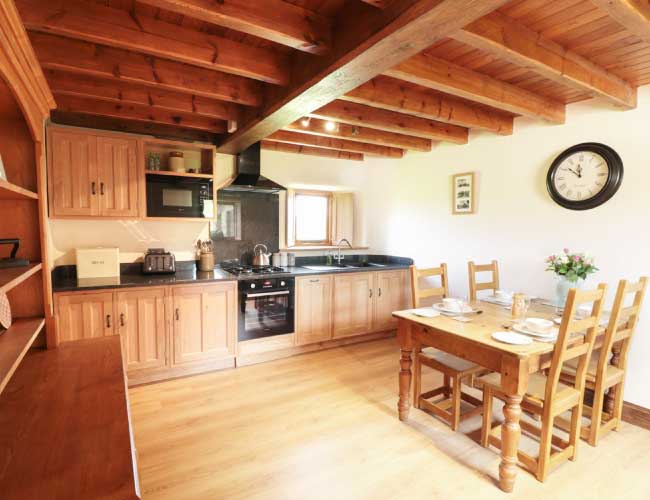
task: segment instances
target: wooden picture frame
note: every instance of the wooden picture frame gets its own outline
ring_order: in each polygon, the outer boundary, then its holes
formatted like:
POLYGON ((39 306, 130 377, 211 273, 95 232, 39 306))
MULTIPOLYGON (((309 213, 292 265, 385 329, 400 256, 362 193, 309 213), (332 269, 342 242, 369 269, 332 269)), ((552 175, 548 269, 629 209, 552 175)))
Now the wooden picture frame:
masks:
POLYGON ((476 210, 476 203, 475 196, 476 192, 475 185, 475 172, 468 172, 452 175, 452 191, 451 195, 452 203, 452 215, 463 215, 474 214, 476 210))

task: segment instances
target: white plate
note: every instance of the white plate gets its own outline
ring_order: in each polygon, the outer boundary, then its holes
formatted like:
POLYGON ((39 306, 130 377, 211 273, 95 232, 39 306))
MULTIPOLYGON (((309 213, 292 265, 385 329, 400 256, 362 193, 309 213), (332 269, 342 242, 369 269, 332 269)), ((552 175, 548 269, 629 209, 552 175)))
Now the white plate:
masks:
POLYGON ((410 312, 414 314, 414 315, 427 318, 431 318, 439 316, 441 314, 437 311, 430 308, 421 308, 419 309, 414 309, 410 312))
POLYGON ((550 332, 544 334, 536 332, 526 329, 523 325, 519 324, 514 324, 512 328, 517 332, 522 334, 541 339, 550 340, 556 340, 559 330, 556 328, 552 328, 550 332))
POLYGON ((450 310, 444 307, 444 304, 440 303, 435 303, 434 305, 433 303, 433 308, 445 314, 454 315, 456 315, 471 314, 476 312, 477 311, 469 307, 469 309, 462 312, 458 311, 450 310))
POLYGON ((492 338, 498 341, 509 344, 516 345, 528 345, 532 343, 533 339, 527 336, 517 333, 502 331, 492 333, 492 338))

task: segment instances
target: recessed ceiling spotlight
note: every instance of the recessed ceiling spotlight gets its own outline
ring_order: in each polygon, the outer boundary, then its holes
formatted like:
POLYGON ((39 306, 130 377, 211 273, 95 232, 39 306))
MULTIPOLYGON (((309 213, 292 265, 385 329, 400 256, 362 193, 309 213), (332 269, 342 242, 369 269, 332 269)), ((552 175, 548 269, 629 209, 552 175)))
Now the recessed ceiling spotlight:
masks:
POLYGON ((335 122, 331 121, 326 121, 324 126, 327 131, 332 132, 336 130, 337 129, 337 125, 335 122))
POLYGON ((303 117, 300 122, 301 124, 304 128, 308 128, 310 125, 310 120, 312 120, 308 117, 303 117))

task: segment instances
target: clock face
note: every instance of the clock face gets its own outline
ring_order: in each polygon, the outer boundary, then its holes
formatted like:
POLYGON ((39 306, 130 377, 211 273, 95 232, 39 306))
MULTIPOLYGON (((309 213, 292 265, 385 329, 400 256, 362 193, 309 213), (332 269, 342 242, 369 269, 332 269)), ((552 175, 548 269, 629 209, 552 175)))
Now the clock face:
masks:
POLYGON ((597 153, 590 151, 579 151, 568 156, 560 162, 553 180, 554 187, 561 197, 570 201, 579 201, 591 199, 601 193, 607 184, 609 176, 609 167, 605 158, 597 153))
POLYGON ((572 147, 561 153, 552 164, 547 174, 547 189, 552 199, 561 206, 573 210, 584 210, 594 208, 608 201, 617 191, 622 183, 623 175, 623 164, 621 158, 611 147, 598 143, 583 143, 572 147))

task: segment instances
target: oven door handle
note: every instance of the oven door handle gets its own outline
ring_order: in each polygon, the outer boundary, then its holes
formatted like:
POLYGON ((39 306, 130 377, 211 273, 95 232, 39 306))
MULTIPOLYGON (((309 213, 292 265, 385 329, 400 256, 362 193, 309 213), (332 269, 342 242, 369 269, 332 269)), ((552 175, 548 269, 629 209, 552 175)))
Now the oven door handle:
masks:
POLYGON ((289 295, 291 291, 287 290, 285 291, 281 291, 261 293, 245 293, 245 297, 248 298, 266 297, 269 296, 289 295))

